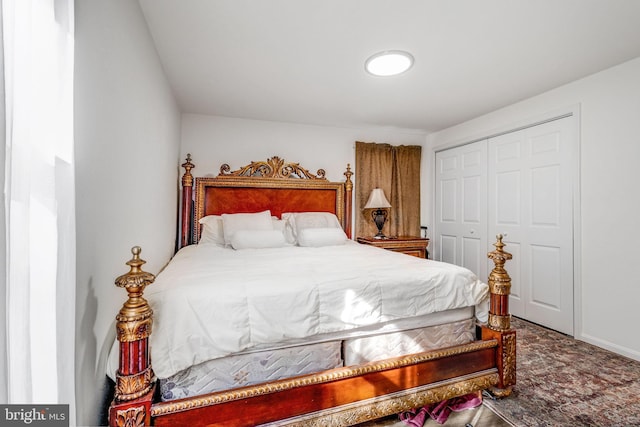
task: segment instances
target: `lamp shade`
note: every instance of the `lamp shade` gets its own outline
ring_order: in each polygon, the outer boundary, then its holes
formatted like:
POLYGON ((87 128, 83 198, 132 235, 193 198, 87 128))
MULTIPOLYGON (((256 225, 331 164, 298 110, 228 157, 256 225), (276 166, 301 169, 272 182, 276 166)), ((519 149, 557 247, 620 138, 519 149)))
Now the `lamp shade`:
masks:
POLYGON ((391 207, 390 203, 389 203, 384 194, 383 190, 380 188, 374 188, 371 192, 369 196, 368 200, 363 209, 387 208, 391 207))

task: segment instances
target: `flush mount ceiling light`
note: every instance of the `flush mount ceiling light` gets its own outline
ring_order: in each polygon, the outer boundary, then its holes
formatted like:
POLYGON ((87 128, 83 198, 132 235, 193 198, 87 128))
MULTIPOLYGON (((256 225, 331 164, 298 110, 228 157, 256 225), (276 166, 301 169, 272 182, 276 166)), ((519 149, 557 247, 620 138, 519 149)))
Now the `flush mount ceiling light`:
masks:
POLYGON ((406 51, 392 50, 377 53, 368 58, 365 64, 366 71, 371 74, 377 76, 394 76, 406 72, 413 65, 414 57, 406 51))

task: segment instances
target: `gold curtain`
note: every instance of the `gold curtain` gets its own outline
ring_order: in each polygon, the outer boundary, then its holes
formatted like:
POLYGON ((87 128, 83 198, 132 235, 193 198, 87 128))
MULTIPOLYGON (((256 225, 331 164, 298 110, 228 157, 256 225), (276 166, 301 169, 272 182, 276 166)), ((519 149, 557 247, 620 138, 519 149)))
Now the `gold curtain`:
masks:
POLYGON ((420 176, 421 146, 394 146, 387 144, 356 142, 355 219, 355 226, 356 236, 374 236, 377 232, 377 228, 371 219, 371 209, 363 210, 372 189, 378 187, 382 189, 391 205, 386 223, 383 229, 383 233, 388 236, 420 236, 420 176))

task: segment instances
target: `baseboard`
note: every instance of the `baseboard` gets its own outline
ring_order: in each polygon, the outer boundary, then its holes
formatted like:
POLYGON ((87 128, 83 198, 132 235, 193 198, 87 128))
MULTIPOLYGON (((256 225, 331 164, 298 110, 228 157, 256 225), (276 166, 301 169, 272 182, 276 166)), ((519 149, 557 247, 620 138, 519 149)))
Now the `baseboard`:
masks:
POLYGON ((590 335, 582 333, 577 339, 604 349, 629 358, 640 362, 640 351, 634 350, 590 335))

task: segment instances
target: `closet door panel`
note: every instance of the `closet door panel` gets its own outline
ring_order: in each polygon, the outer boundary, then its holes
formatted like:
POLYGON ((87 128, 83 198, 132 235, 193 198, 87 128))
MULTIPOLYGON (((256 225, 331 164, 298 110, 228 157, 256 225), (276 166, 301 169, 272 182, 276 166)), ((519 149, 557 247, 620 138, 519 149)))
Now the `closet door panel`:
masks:
POLYGON ((459 156, 455 153, 447 153, 436 158, 437 184, 436 192, 438 200, 436 216, 439 221, 439 232, 436 237, 434 244, 430 249, 432 251, 434 259, 449 263, 458 265, 459 260, 458 253, 459 251, 458 246, 457 227, 460 223, 459 214, 460 210, 459 203, 459 186, 457 174, 459 160, 459 156))
POLYGON ((456 265, 458 265, 458 261, 456 257, 457 249, 457 236, 453 235, 447 235, 441 234, 438 238, 440 251, 439 250, 440 255, 439 260, 445 262, 456 265))
POLYGON ((560 225, 560 217, 561 213, 560 204, 560 193, 559 189, 560 179, 560 169, 558 165, 551 165, 553 166, 540 167, 532 169, 532 181, 537 184, 532 186, 531 203, 531 226, 541 228, 558 228, 560 225))
POLYGON ((526 207, 522 190, 528 178, 522 169, 523 156, 524 134, 520 132, 513 132, 489 140, 488 151, 488 192, 487 197, 489 201, 488 224, 488 234, 493 237, 499 234, 503 234, 503 241, 507 245, 506 250, 513 254, 513 259, 508 262, 507 268, 512 280, 512 286, 510 302, 510 310, 513 315, 526 318, 526 302, 528 294, 518 279, 527 274, 528 263, 523 261, 521 254, 522 243, 524 238, 522 225, 525 220, 526 207))
MULTIPOLYGON (((481 239, 477 238, 463 238, 463 242, 462 255, 463 257, 461 265, 470 270, 476 272, 481 271, 485 262, 483 254, 486 256, 486 252, 481 245, 481 239)), ((480 276, 483 281, 487 281, 484 277, 480 276)))
POLYGON ((530 299, 531 304, 545 310, 552 310, 556 312, 562 310, 561 279, 561 263, 560 248, 554 247, 531 245, 530 259, 531 269, 531 276, 528 282, 532 284, 530 290, 531 294, 530 299), (542 283, 546 285, 543 286, 535 286, 542 283))
POLYGON ((511 278, 510 313, 519 317, 525 318, 525 301, 523 288, 523 284, 521 268, 522 264, 522 256, 521 245, 516 242, 511 242, 506 239, 502 240, 509 245, 505 249, 514 257, 507 263, 506 268, 511 278))
POLYGON ((487 277, 486 246, 486 140, 436 153, 436 240, 436 244, 433 248, 434 259, 448 262, 468 268, 480 277, 487 277))
POLYGON ((481 199, 485 195, 479 192, 482 190, 482 177, 475 175, 473 176, 468 176, 463 178, 463 199, 465 202, 463 208, 463 222, 470 225, 474 224, 479 225, 482 217, 480 210, 481 208, 481 199))
POLYGON ((496 174, 495 179, 495 187, 492 194, 495 194, 495 204, 494 208, 496 213, 496 225, 506 227, 514 226, 518 228, 521 224, 522 218, 521 207, 522 205, 520 188, 522 187, 521 171, 507 170, 496 174))
POLYGON ((572 181, 570 151, 572 139, 570 118, 564 118, 490 139, 488 149, 489 157, 488 172, 489 192, 489 206, 496 209, 489 211, 489 234, 504 233, 508 251, 518 245, 520 253, 509 265, 510 275, 516 266, 519 276, 516 281, 512 275, 511 313, 567 334, 573 334, 573 244, 572 181))
POLYGON ((440 207, 440 217, 442 222, 445 223, 454 224, 458 222, 457 213, 457 199, 458 201, 457 192, 457 183, 455 179, 446 179, 441 181, 440 186, 440 194, 442 195, 440 207))

